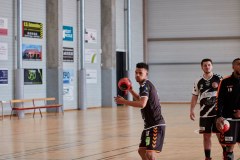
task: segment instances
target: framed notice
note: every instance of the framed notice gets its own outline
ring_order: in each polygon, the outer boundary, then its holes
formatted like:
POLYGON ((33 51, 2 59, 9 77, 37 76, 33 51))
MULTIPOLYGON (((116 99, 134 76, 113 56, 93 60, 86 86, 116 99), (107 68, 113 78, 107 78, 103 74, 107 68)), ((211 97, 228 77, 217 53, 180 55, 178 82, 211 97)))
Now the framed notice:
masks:
POLYGON ((0 68, 0 85, 7 85, 8 83, 8 69, 2 68, 0 68))
POLYGON ((0 35, 7 36, 8 34, 8 19, 6 18, 1 18, 0 16, 0 35))
POLYGON ((97 63, 97 50, 95 49, 85 49, 85 62, 88 63, 97 63))
POLYGON ((74 62, 74 48, 64 47, 63 48, 63 62, 74 62))
POLYGON ((22 44, 22 56, 23 60, 36 61, 41 61, 42 59, 42 47, 41 45, 27 44, 22 44))
POLYGON ((85 42, 88 43, 97 43, 97 31, 93 29, 86 29, 85 32, 85 42))
POLYGON ((86 83, 91 84, 96 84, 97 82, 97 70, 86 70, 86 83))
POLYGON ((42 84, 43 80, 42 82, 42 69, 24 69, 24 85, 31 85, 42 84))
POLYGON ((43 24, 38 22, 23 21, 22 23, 23 33, 23 37, 33 38, 37 38, 42 39, 43 37, 43 24))
POLYGON ((1 43, 0 41, 0 60, 8 60, 8 44, 6 43, 1 43))
POLYGON ((74 74, 74 73, 73 69, 69 69, 67 70, 63 70, 63 84, 71 84, 73 82, 74 74))
POLYGON ((64 100, 74 100, 73 90, 73 86, 64 86, 63 89, 63 96, 64 100))

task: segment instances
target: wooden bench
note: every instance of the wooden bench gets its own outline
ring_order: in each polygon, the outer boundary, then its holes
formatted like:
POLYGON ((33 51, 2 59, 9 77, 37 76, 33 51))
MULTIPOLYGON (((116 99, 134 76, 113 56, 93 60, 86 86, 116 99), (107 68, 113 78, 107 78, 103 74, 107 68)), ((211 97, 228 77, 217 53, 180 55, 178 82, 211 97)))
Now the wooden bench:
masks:
MULTIPOLYGON (((49 98, 43 98, 25 99, 20 99, 10 100, 10 105, 12 109, 10 117, 10 120, 13 113, 13 111, 33 110, 34 110, 33 117, 34 119, 35 114, 35 110, 38 109, 42 118, 42 114, 41 109, 46 108, 56 108, 56 113, 58 108, 61 108, 62 112, 63 113, 64 113, 63 108, 64 107, 60 104, 58 104, 56 103, 56 99, 53 97, 49 98), (50 103, 50 104, 47 103, 51 102, 50 103)), ((17 115, 19 119, 19 114, 17 111, 17 115)))

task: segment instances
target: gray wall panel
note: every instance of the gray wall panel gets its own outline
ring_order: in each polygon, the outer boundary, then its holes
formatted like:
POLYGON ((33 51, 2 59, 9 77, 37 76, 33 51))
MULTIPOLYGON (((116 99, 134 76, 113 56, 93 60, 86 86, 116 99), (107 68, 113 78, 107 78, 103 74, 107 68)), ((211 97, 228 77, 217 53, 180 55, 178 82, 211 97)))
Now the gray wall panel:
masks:
POLYGON ((78 101, 77 92, 77 69, 78 69, 77 62, 77 53, 78 55, 77 46, 77 1, 75 0, 63 0, 63 25, 65 26, 69 26, 73 27, 73 41, 63 41, 63 47, 69 47, 74 49, 74 62, 63 62, 63 70, 72 70, 73 72, 73 79, 71 83, 69 84, 63 84, 63 86, 69 88, 73 90, 73 96, 71 97, 67 96, 63 96, 64 109, 77 109, 77 99, 78 101))
MULTIPOLYGON (((0 43, 6 43, 8 47, 8 60, 0 60, 0 68, 8 69, 8 85, 0 85, 0 100, 8 100, 13 99, 13 93, 14 85, 13 87, 14 77, 14 67, 15 53, 14 36, 15 32, 14 23, 14 19, 15 15, 14 14, 13 7, 14 3, 13 0, 7 0, 9 1, 4 0, 0 0, 0 17, 3 18, 7 18, 8 24, 8 35, 6 36, 0 35, 0 43)), ((6 104, 4 111, 5 113, 9 113, 10 109, 11 110, 9 106, 7 105, 6 104)))
POLYGON ((233 36, 240 35, 240 0, 233 0, 229 1, 223 0, 210 0, 212 1, 204 0, 167 0, 149 0, 148 7, 148 29, 149 37, 153 38, 166 37, 195 37, 218 36, 233 36))
POLYGON ((147 34, 149 39, 148 44, 148 52, 149 62, 151 64, 150 78, 158 84, 158 89, 163 101, 190 101, 192 85, 197 75, 201 75, 202 73, 199 63, 204 58, 211 58, 214 62, 218 62, 215 66, 213 70, 224 75, 231 72, 231 63, 234 58, 239 57, 240 47, 240 39, 235 36, 240 36, 240 1, 236 0, 229 1, 221 0, 214 0, 210 1, 204 0, 200 1, 196 0, 172 0, 168 1, 160 0, 148 0, 147 17, 148 18, 147 25, 148 29, 147 34), (201 40, 198 39, 202 36, 201 40))
MULTIPOLYGON (((143 60, 143 5, 142 0, 135 0, 130 2, 131 8, 130 7, 131 17, 130 16, 131 20, 130 19, 131 25, 131 52, 130 50, 131 57, 131 61, 129 75, 130 79, 135 83, 133 83, 133 87, 137 92, 139 87, 139 86, 135 81, 135 69, 136 63, 144 61, 143 60)), ((124 27, 125 23, 124 12, 124 1, 119 1, 117 0, 116 3, 116 50, 119 51, 126 51, 125 40, 125 34, 124 27)))
POLYGON ((24 44, 28 44, 41 45, 42 47, 42 61, 23 61, 23 68, 39 68, 43 70, 43 75, 42 73, 43 80, 43 84, 41 85, 24 85, 24 98, 33 98, 46 97, 46 53, 47 55, 46 51, 46 1, 38 1, 37 5, 36 6, 36 1, 28 0, 24 0, 22 5, 23 9, 23 14, 22 12, 23 17, 23 21, 28 21, 42 23, 43 25, 43 37, 42 39, 34 38, 29 38, 23 37, 22 39, 22 43, 24 44))
POLYGON ((125 26, 124 15, 124 0, 121 1, 117 0, 116 1, 116 50, 119 51, 125 51, 126 47, 125 49, 125 37, 124 32, 125 28, 124 24, 125 26))
MULTIPOLYGON (((191 100, 193 84, 194 84, 195 80, 203 74, 200 64, 198 65, 150 65, 149 79, 154 83, 159 93, 160 99, 163 102, 188 102, 191 100)), ((222 75, 224 77, 231 74, 232 72, 231 64, 213 64, 213 71, 214 73, 222 75)))
MULTIPOLYGON (((143 5, 142 0, 133 0, 135 1, 131 1, 131 29, 132 39, 131 46, 132 44, 131 57, 131 65, 130 76, 131 80, 135 81, 135 69, 136 63, 141 62, 143 62, 143 5)), ((134 82, 134 88, 138 93, 139 84, 138 84, 134 82)))
POLYGON ((100 11, 101 5, 100 0, 89 0, 85 1, 85 25, 87 29, 93 29, 97 31, 97 43, 85 43, 85 48, 88 49, 96 49, 97 53, 97 63, 87 63, 85 64, 86 68, 86 70, 90 69, 91 70, 96 70, 97 72, 97 83, 95 84, 87 84, 87 106, 90 107, 96 107, 101 106, 101 52, 100 54, 101 50, 101 21, 100 23, 101 17, 101 9, 100 11))
POLYGON ((205 40, 203 41, 160 41, 150 42, 148 43, 149 47, 149 63, 185 63, 194 62, 198 63, 201 59, 206 58, 212 58, 213 61, 218 62, 231 62, 234 58, 239 56, 240 46, 240 40, 205 40))

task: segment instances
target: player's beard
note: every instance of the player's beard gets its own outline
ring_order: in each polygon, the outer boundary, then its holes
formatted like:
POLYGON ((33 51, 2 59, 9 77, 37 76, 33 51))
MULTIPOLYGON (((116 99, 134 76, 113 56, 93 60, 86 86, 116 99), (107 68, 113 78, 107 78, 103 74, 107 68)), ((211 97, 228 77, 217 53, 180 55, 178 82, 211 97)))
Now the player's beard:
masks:
POLYGON ((240 71, 236 70, 238 71, 235 71, 236 74, 239 78, 240 76, 240 71))
POLYGON ((137 83, 138 82, 139 84, 140 79, 137 77, 135 77, 137 83))
POLYGON ((203 73, 208 74, 212 73, 210 72, 212 71, 206 71, 203 73))
POLYGON ((139 78, 136 78, 136 81, 140 84, 142 84, 145 80, 143 78, 143 80, 139 78))

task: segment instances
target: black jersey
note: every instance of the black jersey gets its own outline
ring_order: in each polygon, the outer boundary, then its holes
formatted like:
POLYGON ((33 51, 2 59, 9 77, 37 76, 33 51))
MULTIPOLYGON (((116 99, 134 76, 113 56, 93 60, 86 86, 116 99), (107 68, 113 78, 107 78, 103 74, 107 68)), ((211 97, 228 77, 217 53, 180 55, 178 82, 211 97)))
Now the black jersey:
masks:
POLYGON ((221 117, 228 118, 234 118, 234 110, 240 110, 240 79, 234 77, 233 73, 232 75, 225 78, 221 81, 218 92, 218 96, 216 108, 218 117, 223 116, 221 117))
POLYGON ((140 94, 140 97, 144 97, 145 96, 149 98, 145 107, 141 109, 142 117, 144 121, 145 125, 145 129, 148 128, 162 124, 166 124, 165 123, 164 119, 161 113, 161 106, 159 100, 158 94, 156 89, 152 83, 148 80, 147 80, 140 86, 139 90, 140 90, 139 96, 140 94))
POLYGON ((220 75, 214 74, 213 75, 210 79, 206 80, 202 75, 194 84, 194 85, 192 93, 194 95, 199 96, 200 104, 200 117, 212 117, 216 116, 216 112, 215 108, 216 104, 216 99, 218 87, 220 82, 222 78, 220 75))

